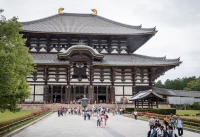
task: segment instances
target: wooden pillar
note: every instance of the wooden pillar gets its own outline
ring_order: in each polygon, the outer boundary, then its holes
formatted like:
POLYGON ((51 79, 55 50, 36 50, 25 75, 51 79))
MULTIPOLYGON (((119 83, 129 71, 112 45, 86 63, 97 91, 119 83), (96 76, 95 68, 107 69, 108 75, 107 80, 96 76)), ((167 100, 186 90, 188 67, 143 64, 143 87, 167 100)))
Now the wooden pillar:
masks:
POLYGON ((50 103, 53 103, 53 85, 51 85, 51 94, 50 99, 50 103))
MULTIPOLYGON (((48 90, 48 76, 49 78, 48 74, 49 76, 48 71, 48 66, 45 66, 44 71, 44 76, 43 74, 44 78, 43 76, 44 82, 44 101, 47 101, 48 99, 48 93, 49 95, 48 90)), ((49 100, 50 102, 48 103, 51 103, 51 99, 49 100)))
POLYGON ((110 87, 106 86, 106 103, 110 103, 109 102, 108 89, 110 87))
POLYGON ((136 88, 135 81, 136 71, 136 67, 135 67, 133 68, 132 69, 132 95, 135 95, 136 93, 136 88))
POLYGON ((63 85, 61 85, 61 99, 60 103, 63 103, 63 85))
POLYGON ((92 85, 88 86, 88 90, 89 98, 88 99, 93 102, 94 100, 94 86, 90 86, 92 85))
POLYGON ((158 99, 156 99, 156 106, 158 109, 158 99))
POLYGON ((135 102, 135 108, 137 108, 136 103, 136 99, 135 102))
POLYGON ((71 93, 70 79, 71 75, 70 70, 70 66, 67 66, 66 69, 66 74, 67 72, 66 78, 67 76, 66 80, 67 84, 65 92, 65 97, 66 95, 65 99, 65 103, 69 103, 68 104, 70 103, 71 93))
POLYGON ((113 86, 110 87, 111 100, 114 104, 115 102, 115 87, 113 86))
POLYGON ((111 81, 110 92, 111 98, 111 102, 115 103, 115 89, 114 85, 115 77, 115 68, 113 67, 111 67, 111 81))
POLYGON ((65 92, 66 96, 66 103, 70 104, 68 103, 70 103, 71 93, 71 86, 67 85, 66 88, 66 94, 65 92))
POLYGON ((142 109, 143 107, 143 98, 142 100, 142 109))

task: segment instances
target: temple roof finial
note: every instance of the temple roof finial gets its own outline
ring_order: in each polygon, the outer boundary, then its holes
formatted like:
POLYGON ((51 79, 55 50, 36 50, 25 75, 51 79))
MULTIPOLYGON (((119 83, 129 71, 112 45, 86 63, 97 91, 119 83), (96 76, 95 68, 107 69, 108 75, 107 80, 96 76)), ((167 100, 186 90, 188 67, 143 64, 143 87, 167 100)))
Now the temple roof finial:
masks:
POLYGON ((63 12, 61 12, 65 9, 61 7, 61 8, 58 9, 58 14, 63 14, 63 12))
POLYGON ((93 13, 92 15, 97 15, 97 10, 96 9, 92 9, 93 13))

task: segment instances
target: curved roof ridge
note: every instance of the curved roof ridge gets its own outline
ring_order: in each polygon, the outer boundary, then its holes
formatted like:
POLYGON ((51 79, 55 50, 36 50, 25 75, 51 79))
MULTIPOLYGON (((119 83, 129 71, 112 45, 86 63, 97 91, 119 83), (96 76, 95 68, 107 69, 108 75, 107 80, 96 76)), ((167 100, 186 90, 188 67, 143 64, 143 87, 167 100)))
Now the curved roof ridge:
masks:
POLYGON ((156 57, 144 55, 137 54, 133 53, 132 55, 134 55, 140 57, 152 59, 161 60, 165 60, 166 56, 162 57, 156 57))
POLYGON ((167 59, 165 60, 170 62, 171 61, 180 61, 180 56, 179 58, 173 59, 167 59))
POLYGON ((79 16, 92 17, 100 19, 106 21, 110 23, 124 27, 134 29, 148 31, 152 31, 157 32, 155 27, 153 28, 142 28, 142 25, 135 26, 126 24, 111 20, 101 16, 97 15, 88 14, 76 13, 65 13, 61 14, 57 14, 50 16, 40 19, 32 20, 34 21, 29 21, 21 22, 22 24, 27 25, 33 23, 41 22, 42 21, 46 21, 46 20, 54 18, 58 16, 79 16))
POLYGON ((178 62, 180 61, 180 56, 179 58, 171 59, 167 59, 166 56, 160 57, 156 57, 143 55, 133 53, 132 55, 135 55, 141 57, 152 59, 161 60, 169 62, 175 62, 173 61, 178 62))

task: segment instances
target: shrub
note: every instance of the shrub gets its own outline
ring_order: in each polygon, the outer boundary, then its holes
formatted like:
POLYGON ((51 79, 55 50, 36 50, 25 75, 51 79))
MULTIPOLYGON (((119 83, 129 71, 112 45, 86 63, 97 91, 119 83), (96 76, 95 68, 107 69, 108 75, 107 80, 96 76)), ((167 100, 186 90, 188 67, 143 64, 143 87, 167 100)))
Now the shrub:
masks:
POLYGON ((200 110, 200 102, 194 102, 192 106, 194 110, 200 110))
POLYGON ((171 114, 174 115, 176 114, 176 109, 172 108, 173 109, 163 109, 159 108, 155 109, 157 108, 150 109, 152 108, 148 109, 150 108, 145 109, 137 108, 137 111, 142 112, 149 112, 158 114, 171 115, 171 114))
POLYGON ((134 108, 125 108, 125 111, 130 112, 134 111, 136 109, 134 108))

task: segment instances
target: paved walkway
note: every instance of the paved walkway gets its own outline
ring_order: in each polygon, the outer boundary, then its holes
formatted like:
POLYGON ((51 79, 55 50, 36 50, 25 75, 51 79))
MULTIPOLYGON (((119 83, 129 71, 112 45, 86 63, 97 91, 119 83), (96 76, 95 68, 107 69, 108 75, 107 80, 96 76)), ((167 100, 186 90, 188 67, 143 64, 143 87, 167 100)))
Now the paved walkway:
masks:
MULTIPOLYGON (((146 137, 149 127, 147 122, 139 120, 134 120, 134 119, 118 115, 117 116, 113 116, 109 113, 109 118, 107 122, 107 127, 105 128, 101 128, 96 126, 96 117, 92 117, 90 121, 84 121, 82 116, 74 115, 68 115, 59 117, 58 118, 57 113, 53 113, 52 115, 33 125, 27 128, 21 132, 14 136, 15 137, 146 137)), ((187 131, 184 131, 184 137, 200 137, 200 134, 187 131)))

